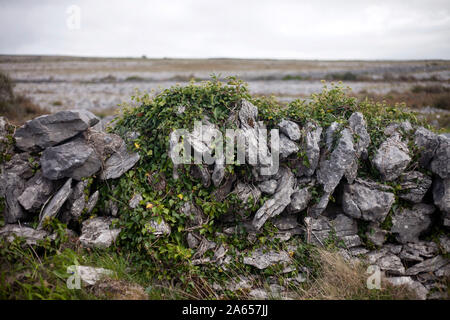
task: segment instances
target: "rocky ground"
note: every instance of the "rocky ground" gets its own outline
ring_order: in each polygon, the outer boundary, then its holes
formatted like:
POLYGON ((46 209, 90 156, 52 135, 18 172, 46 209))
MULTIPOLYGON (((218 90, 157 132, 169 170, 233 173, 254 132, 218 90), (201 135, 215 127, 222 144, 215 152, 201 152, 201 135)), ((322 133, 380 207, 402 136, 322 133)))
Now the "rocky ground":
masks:
MULTIPOLYGON (((221 283, 210 284, 216 293, 245 290, 248 298, 294 298, 286 283, 303 284, 315 270, 307 264, 298 263, 296 253, 303 244, 324 247, 332 241, 345 261, 365 263, 382 271, 384 281, 394 286, 405 286, 421 299, 448 299, 450 203, 450 141, 447 135, 439 135, 409 120, 392 121, 384 127, 373 127, 373 119, 369 114, 353 110, 346 118, 339 103, 335 111, 341 120, 333 121, 285 116, 273 125, 280 130, 280 168, 276 173, 264 174, 265 165, 252 165, 249 177, 231 173, 217 159, 209 166, 193 166, 187 171, 174 165, 173 177, 164 176, 164 172, 141 175, 140 170, 153 161, 156 155, 145 149, 144 145, 158 130, 146 138, 140 130, 151 130, 147 126, 121 135, 105 132, 106 123, 87 110, 62 111, 34 119, 15 129, 3 117, 0 122, 3 160, 0 179, 0 194, 4 199, 3 217, 5 226, 0 229, 0 236, 12 242, 15 236, 23 237, 29 246, 37 245, 43 240, 55 241, 60 235, 47 228, 55 218, 66 225, 68 234, 86 248, 106 249, 114 245, 125 232, 139 243, 147 243, 131 231, 136 222, 145 237, 159 241, 166 238, 153 253, 164 252, 175 262, 178 255, 186 254, 190 265, 205 270, 230 270, 238 263, 252 271, 221 283), (236 197, 241 206, 216 218, 202 202, 214 197, 216 205, 236 197), (192 195, 177 194, 171 187, 187 183, 179 175, 198 181, 201 189, 192 189, 192 195), (288 282, 282 284, 269 277, 269 287, 260 285, 256 279, 269 270, 288 282), (117 189, 122 182, 128 184, 122 193, 102 194, 101 185, 117 189), (240 249, 234 245, 233 237, 237 237, 241 228, 248 247, 240 249), (147 202, 148 194, 138 187, 141 180, 149 190, 164 195, 147 202), (272 238, 268 243, 255 241, 264 235, 270 225, 272 238), (174 246, 181 250, 173 259, 169 256, 174 246), (128 217, 128 212, 138 214, 142 222, 128 217), (217 229, 206 237, 214 219, 217 229), (146 218, 146 209, 158 215, 146 218), (272 248, 271 242, 281 245, 272 248), (142 177, 136 183, 133 177, 142 177)), ((233 111, 227 116, 248 140, 247 147, 258 144, 258 132, 266 127, 273 116, 261 116, 262 108, 245 99, 235 101, 233 111)), ((195 152, 213 154, 211 134, 198 135, 194 130, 186 139, 195 152)), ((113 271, 79 265, 77 272, 88 287, 113 271)), ((205 108, 203 116, 203 131, 218 129, 218 123, 210 122, 205 108)), ((125 116, 124 121, 136 121, 146 109, 142 107, 125 116)), ((178 111, 178 115, 167 116, 190 119, 189 110, 168 104, 178 111)), ((270 157, 274 150, 265 145, 258 157, 270 157)), ((156 101, 155 110, 162 110, 156 101)), ((143 292, 137 287, 138 296, 143 292)))
MULTIPOLYGON (((414 105, 415 98, 409 99, 412 90, 419 85, 427 87, 437 85, 450 90, 450 64, 446 61, 306 61, 282 60, 196 59, 131 59, 19 56, 0 56, 0 70, 9 74, 16 83, 16 92, 30 97, 34 103, 47 110, 54 112, 63 109, 86 109, 101 116, 111 114, 122 102, 129 102, 136 89, 142 92, 157 92, 176 84, 186 85, 190 79, 203 79, 208 80, 213 73, 223 78, 227 76, 236 76, 248 82, 251 93, 258 95, 275 95, 280 101, 287 102, 321 91, 323 85, 320 80, 342 81, 351 87, 354 93, 359 96, 375 96, 382 100, 388 95, 393 96, 394 102, 406 101, 418 109, 428 106, 427 116, 437 124, 442 123, 442 118, 449 118, 449 109, 434 108, 434 99, 426 99, 414 105)), ((440 126, 448 126, 450 121, 446 120, 440 126)))

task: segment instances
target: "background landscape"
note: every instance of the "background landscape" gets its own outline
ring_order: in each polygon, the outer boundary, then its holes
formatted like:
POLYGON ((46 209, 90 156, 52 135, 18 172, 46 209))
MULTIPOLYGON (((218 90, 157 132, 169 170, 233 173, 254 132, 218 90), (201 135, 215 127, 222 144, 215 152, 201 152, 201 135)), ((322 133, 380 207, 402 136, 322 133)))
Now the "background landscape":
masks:
MULTIPOLYGON (((100 116, 112 115, 122 102, 130 102, 130 98, 137 90, 154 94, 176 84, 185 85, 191 80, 208 80, 213 74, 222 79, 228 76, 235 76, 247 82, 251 93, 257 95, 273 95, 281 102, 288 102, 298 98, 304 98, 321 91, 325 79, 328 83, 340 81, 351 88, 351 93, 362 99, 368 97, 378 101, 386 100, 390 105, 405 102, 406 106, 417 111, 434 125, 448 130, 450 123, 450 62, 446 60, 408 61, 334 61, 300 60, 242 59, 164 59, 132 58, 85 58, 65 56, 16 56, 2 55, 0 59, 0 70, 8 74, 15 84, 15 92, 30 98, 33 103, 45 110, 53 112, 63 109, 77 108, 90 110, 100 116)), ((22 116, 18 121, 25 120, 22 116)))

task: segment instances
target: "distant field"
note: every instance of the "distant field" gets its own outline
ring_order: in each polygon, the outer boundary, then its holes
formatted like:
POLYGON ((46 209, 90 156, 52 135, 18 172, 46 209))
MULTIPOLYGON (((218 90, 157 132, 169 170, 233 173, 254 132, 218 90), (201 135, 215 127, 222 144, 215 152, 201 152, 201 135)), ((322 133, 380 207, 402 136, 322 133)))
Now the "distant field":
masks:
POLYGON ((320 61, 286 60, 230 59, 158 59, 136 58, 91 58, 48 56, 4 56, 0 57, 0 70, 9 74, 16 83, 15 91, 31 98, 34 103, 50 111, 73 108, 89 109, 100 114, 108 114, 120 103, 129 99, 136 89, 146 92, 157 92, 178 83, 182 85, 192 79, 201 80, 208 80, 211 74, 215 74, 222 78, 233 75, 247 81, 252 94, 263 95, 275 95, 280 101, 285 102, 320 91, 323 85, 320 80, 341 81, 352 88, 355 95, 359 97, 369 96, 377 100, 385 99, 392 103, 404 101, 412 108, 424 110, 429 120, 442 127, 449 127, 450 99, 450 61, 435 60, 423 61, 320 61))

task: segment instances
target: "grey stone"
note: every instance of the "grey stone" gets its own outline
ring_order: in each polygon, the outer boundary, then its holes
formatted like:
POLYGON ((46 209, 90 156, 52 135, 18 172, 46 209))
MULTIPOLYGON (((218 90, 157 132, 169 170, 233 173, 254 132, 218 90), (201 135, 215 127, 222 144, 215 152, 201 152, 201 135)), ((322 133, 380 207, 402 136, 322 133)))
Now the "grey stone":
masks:
POLYGON ((396 234, 396 239, 401 243, 414 242, 418 242, 418 237, 431 226, 432 221, 431 216, 435 210, 434 206, 425 204, 415 204, 411 209, 403 208, 396 210, 392 217, 392 224, 391 232, 396 234))
POLYGON ((118 208, 117 204, 114 200, 110 199, 107 204, 106 210, 108 214, 114 217, 116 217, 118 214, 118 208))
POLYGON ((211 184, 211 176, 206 165, 197 165, 195 164, 190 167, 190 172, 192 177, 196 179, 200 179, 202 181, 202 185, 206 188, 208 188, 211 184))
POLYGON ((397 179, 403 172, 411 161, 411 157, 409 155, 409 151, 407 146, 401 139, 400 135, 394 135, 389 137, 381 144, 374 157, 372 163, 376 169, 380 172, 382 179, 386 181, 391 181, 397 179))
POLYGON ((281 215, 283 216, 279 216, 274 219, 273 223, 276 228, 280 230, 287 230, 296 228, 298 226, 297 217, 293 215, 281 215))
POLYGON ((187 240, 188 247, 192 249, 197 248, 200 242, 199 241, 192 233, 188 233, 186 237, 186 242, 187 240))
POLYGON ((355 183, 351 185, 347 184, 344 186, 344 190, 342 202, 342 207, 344 212, 351 217, 379 223, 383 222, 389 212, 390 209, 395 200, 394 194, 389 192, 382 191, 377 189, 378 185, 358 178, 355 183))
POLYGON ((310 192, 308 187, 306 187, 301 189, 294 192, 291 196, 291 202, 288 207, 289 212, 293 213, 297 213, 307 208, 308 204, 312 197, 311 192, 310 192))
POLYGON ((352 129, 353 135, 357 137, 357 141, 355 147, 356 154, 357 158, 362 157, 363 159, 367 158, 367 150, 371 142, 370 137, 367 131, 367 125, 363 116, 360 112, 356 112, 351 115, 349 119, 348 118, 350 128, 352 129))
POLYGON ((258 186, 258 187, 263 193, 271 195, 274 194, 278 185, 277 181, 273 179, 272 179, 261 182, 258 186))
POLYGON ((423 168, 428 168, 433 157, 434 157, 436 150, 439 146, 439 142, 436 134, 420 126, 415 133, 415 137, 414 141, 420 152, 420 156, 419 163, 423 168))
POLYGON ((216 188, 220 186, 224 177, 225 177, 225 171, 224 160, 218 161, 216 158, 216 163, 214 167, 213 172, 211 176, 211 181, 212 179, 213 184, 216 188))
POLYGON ((25 180, 16 174, 11 172, 3 172, 0 176, 0 197, 3 197, 5 201, 4 204, 5 205, 3 214, 5 223, 15 223, 22 219, 27 217, 27 215, 18 201, 18 197, 22 194, 25 188, 25 180))
POLYGON ((287 136, 290 140, 297 141, 299 140, 301 135, 299 125, 294 122, 287 120, 282 120, 278 125, 279 127, 281 132, 287 136))
POLYGON ((69 178, 61 188, 57 192, 43 209, 39 216, 39 221, 38 230, 42 228, 45 221, 54 217, 56 217, 64 203, 70 195, 72 191, 71 184, 73 179, 69 178))
POLYGON ((400 254, 400 258, 403 260, 417 262, 421 262, 425 260, 423 259, 434 257, 438 252, 438 246, 433 242, 429 242, 421 241, 417 243, 408 243, 404 245, 400 254))
MULTIPOLYGON (((433 196, 434 204, 445 214, 450 214, 450 179, 444 179, 444 180, 439 177, 435 177, 433 184, 433 196)), ((447 224, 447 226, 450 226, 450 224, 447 224)))
POLYGON ((8 224, 1 228, 0 229, 0 238, 5 238, 8 242, 12 242, 16 237, 24 238, 27 244, 32 245, 36 245, 38 241, 43 240, 50 235, 44 230, 36 230, 32 228, 23 226, 16 224, 8 224))
POLYGON ((257 107, 252 104, 248 101, 244 99, 241 102, 241 107, 238 114, 240 122, 242 128, 253 128, 255 127, 258 116, 258 111, 257 107))
POLYGON ((308 241, 314 244, 324 246, 327 240, 330 239, 333 234, 340 240, 344 242, 345 246, 348 248, 356 247, 361 245, 361 241, 358 235, 358 227, 356 221, 343 214, 338 214, 333 221, 324 216, 319 216, 317 219, 309 217, 305 218, 305 222, 307 229, 307 241, 308 241))
POLYGON ((79 133, 86 130, 91 126, 95 125, 99 120, 97 117, 87 110, 72 110, 70 111, 62 111, 49 115, 44 115, 28 121, 21 127, 17 129, 14 135, 16 142, 16 146, 23 151, 38 151, 58 144, 73 137, 79 133))
POLYGON ((298 167, 297 168, 298 172, 297 173, 298 176, 304 175, 308 177, 313 175, 319 163, 320 153, 320 141, 323 128, 309 121, 303 129, 304 134, 304 138, 301 144, 301 151, 304 152, 305 159, 301 159, 298 167))
POLYGON ((278 187, 275 193, 272 198, 268 199, 258 210, 255 215, 252 224, 258 231, 268 219, 274 217, 278 215, 290 204, 291 200, 291 196, 294 191, 295 179, 294 175, 288 167, 282 167, 278 170, 281 171, 281 176, 278 187))
POLYGON ((281 158, 286 158, 292 154, 293 154, 299 151, 299 148, 296 143, 291 140, 283 134, 280 134, 279 139, 279 150, 281 158))
POLYGON ((366 233, 367 238, 374 244, 377 246, 382 246, 386 240, 386 237, 388 233, 389 232, 380 228, 375 224, 371 224, 373 225, 369 225, 369 229, 366 233))
POLYGON ((60 218, 61 222, 68 224, 72 219, 78 219, 81 215, 86 205, 86 196, 85 191, 88 185, 88 179, 77 182, 73 188, 71 193, 67 199, 62 210, 60 218))
POLYGON ((239 181, 236 185, 235 190, 234 188, 233 193, 237 195, 238 199, 239 199, 243 202, 242 203, 246 205, 246 209, 248 207, 254 206, 252 205, 257 204, 261 196, 261 191, 257 188, 249 184, 244 183, 239 181))
POLYGON ((87 266, 86 266, 77 265, 73 266, 75 270, 71 271, 76 274, 85 285, 89 285, 91 286, 96 284, 97 282, 106 277, 110 277, 114 274, 112 270, 102 268, 98 268, 87 266))
POLYGON ((401 192, 399 196, 401 198, 409 201, 413 203, 420 203, 430 187, 432 183, 432 179, 426 175, 418 171, 411 171, 401 175, 400 180, 401 192))
POLYGON ((443 257, 439 255, 434 257, 430 259, 428 259, 411 267, 406 270, 405 275, 407 275, 411 276, 416 275, 420 273, 427 273, 434 272, 449 263, 449 259, 443 257))
MULTIPOLYGON (((352 166, 356 157, 356 153, 354 149, 353 138, 349 129, 346 128, 341 131, 341 135, 338 139, 337 145, 328 157, 324 157, 320 163, 319 169, 317 171, 317 182, 323 186, 324 194, 320 200, 318 205, 314 206, 310 211, 313 216, 317 216, 324 211, 329 201, 329 197, 335 189, 344 175, 352 166)), ((327 130, 327 138, 334 135, 333 131, 327 130)))
POLYGON ((445 235, 443 235, 439 237, 440 248, 441 247, 444 253, 450 253, 450 240, 449 236, 445 235))
POLYGON ((405 286, 415 293, 415 294, 419 300, 426 300, 429 291, 418 281, 413 280, 411 277, 406 276, 403 276, 399 277, 393 277, 385 278, 385 280, 389 283, 394 286, 405 286))
POLYGON ((135 194, 134 195, 130 200, 129 203, 129 207, 133 209, 137 208, 139 204, 143 199, 142 195, 139 193, 135 194))
POLYGON ((438 277, 446 277, 446 278, 450 277, 450 263, 447 263, 447 264, 435 271, 434 274, 438 277))
POLYGON ((118 178, 133 167, 139 160, 140 158, 139 154, 135 152, 133 153, 128 152, 127 147, 125 143, 123 143, 117 152, 113 153, 106 161, 100 176, 100 179, 104 180, 109 179, 114 179, 118 178))
POLYGON ((14 154, 9 161, 0 166, 0 172, 5 172, 16 175, 23 179, 27 179, 33 176, 34 172, 29 160, 33 157, 28 153, 21 153, 17 154, 14 154))
POLYGON ((96 218, 89 219, 83 222, 82 227, 82 232, 79 240, 84 247, 97 248, 106 248, 112 245, 115 241, 121 230, 119 229, 109 229, 112 222, 112 218, 102 217, 94 217, 96 218))
POLYGON ((180 211, 180 213, 186 217, 188 218, 187 221, 187 226, 190 227, 196 227, 201 225, 205 223, 206 222, 206 218, 202 211, 190 202, 186 202, 181 206, 180 211))
POLYGON ((162 219, 151 219, 146 225, 146 229, 151 233, 157 236, 168 235, 170 235, 171 231, 170 225, 164 220, 162 219))
POLYGON ((86 139, 90 145, 94 147, 97 152, 98 156, 104 161, 111 155, 116 152, 117 152, 124 142, 121 137, 117 135, 89 129, 86 133, 86 139))
POLYGON ((242 290, 251 289, 252 287, 252 280, 246 277, 242 276, 238 278, 234 278, 225 286, 226 290, 233 291, 233 292, 242 290))
POLYGON ((57 180, 65 177, 80 180, 83 178, 91 176, 100 170, 102 164, 100 159, 95 150, 81 138, 78 138, 62 145, 46 148, 43 152, 40 160, 43 176, 50 180, 57 180))
POLYGON ((374 251, 367 253, 367 257, 370 264, 375 264, 379 266, 381 270, 393 275, 405 275, 405 268, 400 258, 394 254, 385 250, 380 250, 378 251, 374 251))
POLYGON ((85 208, 85 212, 87 215, 91 213, 93 210, 98 201, 99 197, 99 191, 97 190, 91 195, 87 203, 85 208))
POLYGON ((263 248, 260 248, 253 251, 250 256, 245 256, 243 260, 244 264, 253 266, 261 270, 273 265, 280 264, 287 264, 291 262, 291 259, 288 253, 283 251, 270 251, 264 252, 263 248))
POLYGON ((26 183, 25 189, 21 195, 17 199, 24 209, 30 212, 37 212, 44 204, 53 193, 58 184, 54 182, 43 177, 41 172, 39 172, 26 183))
POLYGON ((439 145, 438 146, 431 162, 431 171, 439 176, 443 179, 450 178, 450 139, 444 135, 438 135, 438 141, 439 145))
POLYGON ((266 300, 269 298, 269 294, 264 289, 256 288, 258 289, 253 289, 248 293, 249 297, 258 300, 266 300))

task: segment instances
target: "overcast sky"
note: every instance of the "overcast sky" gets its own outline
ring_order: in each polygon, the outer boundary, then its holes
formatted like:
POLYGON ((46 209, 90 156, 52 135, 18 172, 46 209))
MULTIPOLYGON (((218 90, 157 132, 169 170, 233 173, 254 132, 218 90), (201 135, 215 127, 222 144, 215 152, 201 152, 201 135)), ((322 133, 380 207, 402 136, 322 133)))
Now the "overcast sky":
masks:
POLYGON ((363 0, 348 1, 326 0, 297 1, 293 0, 220 0, 148 0, 50 1, 0 0, 0 54, 30 54, 102 56, 193 57, 279 58, 316 59, 450 59, 450 0, 379 0, 375 1, 363 0), (77 8, 81 11, 78 21, 77 8))

